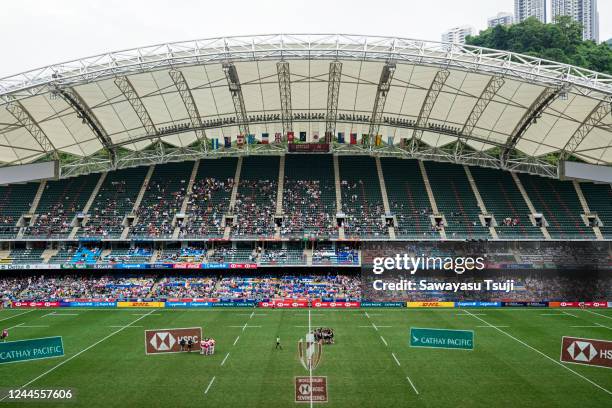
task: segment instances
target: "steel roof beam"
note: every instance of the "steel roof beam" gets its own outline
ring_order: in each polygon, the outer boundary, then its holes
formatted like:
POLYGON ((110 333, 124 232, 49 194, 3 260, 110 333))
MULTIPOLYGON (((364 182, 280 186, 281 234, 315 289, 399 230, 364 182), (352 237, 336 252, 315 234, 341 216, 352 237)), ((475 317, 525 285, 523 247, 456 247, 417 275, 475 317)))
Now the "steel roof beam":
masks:
POLYGON ((22 127, 26 129, 29 134, 35 139, 42 149, 44 153, 51 153, 55 159, 58 159, 58 154, 54 145, 35 119, 30 114, 24 106, 20 102, 15 100, 10 96, 3 98, 8 102, 5 106, 6 110, 15 118, 22 127))
POLYGON ((594 128, 602 123, 606 116, 610 115, 612 112, 612 98, 609 102, 600 101, 576 130, 564 147, 561 158, 564 160, 576 152, 579 146, 586 137, 594 128))
POLYGON ((247 135, 250 133, 247 113, 245 106, 244 99, 238 74, 235 65, 231 62, 224 62, 222 66, 224 72, 227 80, 229 89, 232 99, 238 121, 239 130, 242 135, 247 135))
POLYGON ((382 119, 387 96, 390 89, 391 82, 396 68, 396 64, 392 62, 387 62, 382 69, 376 94, 369 127, 370 143, 373 137, 375 137, 379 130, 382 123, 382 119))
POLYGON ((178 70, 169 70, 169 74, 176 87, 188 113, 192 125, 198 140, 204 142, 205 150, 207 147, 207 137, 203 127, 200 114, 192 94, 191 90, 188 85, 182 72, 178 70))
POLYGON ((325 131, 326 141, 330 141, 333 140, 336 128, 338 104, 342 70, 342 62, 338 61, 334 61, 329 64, 328 88, 327 105, 325 131))
POLYGON ((505 168, 511 153, 515 148, 521 138, 524 136, 531 125, 537 122, 537 119, 541 117, 543 112, 559 95, 565 88, 561 87, 553 88, 547 87, 540 93, 521 118, 515 127, 512 133, 508 138, 505 147, 502 151, 500 157, 501 165, 505 168))
POLYGON ((456 143, 455 154, 460 155, 463 149, 465 143, 474 130, 478 122, 489 104, 506 81, 500 76, 492 76, 479 97, 460 132, 460 135, 456 143))
POLYGON ((283 132, 283 136, 286 136, 288 132, 293 131, 293 127, 291 91, 290 69, 289 62, 285 61, 281 61, 276 64, 278 80, 281 111, 281 119, 283 132))
POLYGON ((415 129, 413 132, 411 143, 411 148, 412 152, 420 141, 424 132, 422 129, 426 127, 428 123, 429 117, 435 105, 437 99, 446 81, 450 75, 450 71, 446 70, 439 70, 435 75, 430 87, 427 92, 424 102, 421 107, 419 114, 415 123, 415 129))
POLYGON ((120 76, 115 78, 114 82, 131 106, 138 117, 144 128, 147 135, 150 137, 159 134, 144 104, 129 79, 125 76, 120 76))

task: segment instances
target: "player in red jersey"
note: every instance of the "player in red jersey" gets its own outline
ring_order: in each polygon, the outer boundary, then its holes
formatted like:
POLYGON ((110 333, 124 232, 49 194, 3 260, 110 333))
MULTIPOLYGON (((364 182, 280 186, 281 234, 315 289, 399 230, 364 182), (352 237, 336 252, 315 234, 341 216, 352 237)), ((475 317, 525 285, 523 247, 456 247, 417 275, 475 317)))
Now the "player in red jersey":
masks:
POLYGON ((0 336, 0 341, 1 339, 4 343, 8 337, 8 329, 4 328, 0 336))

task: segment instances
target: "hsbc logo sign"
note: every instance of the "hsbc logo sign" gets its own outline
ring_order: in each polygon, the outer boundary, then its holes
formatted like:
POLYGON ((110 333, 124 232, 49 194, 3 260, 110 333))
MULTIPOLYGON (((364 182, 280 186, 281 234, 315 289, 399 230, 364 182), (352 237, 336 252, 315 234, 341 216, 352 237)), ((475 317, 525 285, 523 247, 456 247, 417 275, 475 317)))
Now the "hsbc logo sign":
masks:
POLYGON ((202 339, 201 328, 179 328, 175 329, 168 329, 146 330, 145 333, 145 352, 147 355, 152 354, 177 353, 183 351, 188 351, 186 347, 182 351, 180 343, 184 339, 186 344, 190 339, 193 344, 192 350, 199 351, 199 341, 202 339))
POLYGON ((560 360, 563 362, 612 368, 612 341, 592 339, 588 339, 569 337, 562 337, 561 356, 560 360))

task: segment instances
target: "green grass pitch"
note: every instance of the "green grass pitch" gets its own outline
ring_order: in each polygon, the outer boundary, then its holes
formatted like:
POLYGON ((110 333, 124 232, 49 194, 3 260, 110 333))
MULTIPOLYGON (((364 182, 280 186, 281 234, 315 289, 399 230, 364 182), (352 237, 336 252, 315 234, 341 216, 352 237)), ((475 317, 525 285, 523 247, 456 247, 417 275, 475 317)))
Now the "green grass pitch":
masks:
MULTIPOLYGON (((55 315, 47 315, 53 310, 0 310, 0 327, 10 327, 10 340, 62 335, 67 355, 60 358, 0 365, 0 387, 57 388, 76 388, 76 401, 62 404, 67 407, 285 407, 310 405, 294 403, 294 376, 309 375, 297 358, 297 342, 308 330, 309 312, 313 327, 330 327, 335 330, 336 344, 324 346, 322 361, 312 375, 327 376, 329 403, 316 405, 328 407, 565 407, 577 408, 612 406, 612 369, 559 363, 561 336, 572 336, 612 340, 612 310, 504 309, 423 309, 288 310, 245 309, 173 310, 113 309, 109 310, 57 309, 55 315), (144 329, 192 327, 203 327, 203 334, 217 339, 217 350, 213 357, 186 353, 146 356, 144 349, 144 329), (425 327, 475 330, 475 347, 474 351, 409 348, 409 327, 425 327), (276 335, 281 337, 283 350, 274 350, 276 335)), ((50 401, 46 407, 63 405, 50 401)))

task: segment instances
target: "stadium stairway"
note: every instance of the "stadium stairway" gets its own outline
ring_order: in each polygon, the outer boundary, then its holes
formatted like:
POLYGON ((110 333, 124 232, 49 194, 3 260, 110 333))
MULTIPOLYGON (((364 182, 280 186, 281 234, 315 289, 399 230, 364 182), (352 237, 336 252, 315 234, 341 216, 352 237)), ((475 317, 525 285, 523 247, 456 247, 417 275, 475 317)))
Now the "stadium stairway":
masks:
MULTIPOLYGON (((480 192, 470 170, 469 166, 463 165, 469 183, 471 187, 475 197, 478 205, 483 215, 489 215, 493 216, 491 224, 489 231, 491 235, 494 239, 498 239, 499 237, 495 228, 495 219, 493 215, 489 213, 483 200, 480 194, 480 192)), ((483 220, 481 218, 481 223, 483 220)))
MULTIPOLYGON (((35 218, 35 214, 46 186, 48 180, 42 180, 39 185, 29 210, 27 214, 30 218, 30 223, 27 225, 32 225, 35 218)), ((22 239, 25 232, 26 227, 25 225, 20 228, 20 230, 17 235, 16 239, 22 239)))
MULTIPOLYGON (((279 166, 279 170, 277 183, 278 183, 276 204, 276 208, 275 215, 282 217, 283 215, 283 204, 284 182, 286 156, 284 155, 280 157, 279 166)), ((281 236, 281 230, 279 226, 277 226, 275 232, 275 238, 280 240, 281 236)))
MULTIPOLYGON (((82 210, 82 214, 88 214, 91 207, 99 191, 107 176, 108 172, 103 172, 100 176, 97 183, 88 200, 82 210)), ((76 223, 68 237, 70 239, 74 239, 79 229, 79 223, 76 223)), ((84 222, 88 222, 85 219, 84 222)))
POLYGON ((543 214, 548 225, 547 228, 551 236, 555 239, 594 239, 594 234, 592 228, 590 228, 582 217, 583 210, 578 198, 576 191, 571 181, 560 181, 542 177, 523 174, 519 174, 518 177, 521 181, 534 205, 539 212, 543 214))
MULTIPOLYGON (((336 196, 336 214, 342 213, 342 201, 341 188, 340 177, 338 156, 334 155, 333 158, 334 176, 336 196)), ((345 239, 345 231, 342 225, 338 230, 338 235, 341 240, 345 239)))
POLYGON ((589 209, 595 213, 602 224, 598 229, 605 239, 612 239, 612 189, 610 184, 580 183, 581 190, 588 204, 589 209))
MULTIPOLYGON (((200 164, 200 160, 196 160, 192 169, 185 195, 178 214, 182 214, 185 218, 184 217, 184 221, 186 221, 186 213, 188 204, 192 193, 193 187, 200 164)), ((178 239, 180 232, 180 226, 177 221, 176 214, 171 224, 175 227, 172 237, 174 239, 178 239)))
MULTIPOLYGON (((531 213, 530 218, 531 221, 534 222, 534 216, 537 212, 520 179, 516 173, 512 172, 510 173, 514 180, 516 185, 520 192, 531 213)), ((540 229, 546 240, 551 240, 552 238, 545 224, 540 227, 540 229)))
MULTIPOLYGON (((135 216, 144 196, 153 173, 155 169, 155 165, 150 165, 139 192, 134 203, 134 205, 130 214, 131 216, 135 216)), ((125 225, 125 226, 120 238, 124 240, 126 239, 129 233, 130 229, 130 225, 125 225)))
MULTIPOLYGON (((431 187, 430 181, 428 175, 428 174, 423 161, 419 160, 418 162, 421 173, 425 187, 430 203, 431 208, 434 216, 438 216, 440 215, 433 191, 431 187)), ((439 232, 442 239, 447 239, 445 228, 446 223, 445 219, 443 225, 439 232)))
MULTIPOLYGON (((234 210, 236 202, 242 169, 243 160, 243 156, 239 156, 234 177, 234 183, 230 199, 230 204, 228 212, 229 214, 234 215, 234 210)), ((230 238, 231 230, 231 226, 226 226, 223 238, 226 240, 230 238)))
MULTIPOLYGON (((573 180, 573 184, 580 203, 583 209, 586 218, 588 223, 588 217, 593 215, 585 198, 580 185, 577 180, 573 180)), ((593 231, 598 240, 602 240, 604 239, 599 226, 593 226, 593 231)))
MULTIPOLYGON (((376 166, 383 202, 384 209, 386 215, 392 215, 390 208, 387 192, 386 185, 383 173, 380 157, 376 156, 375 159, 376 166)), ((395 228, 394 226, 388 226, 389 235, 390 239, 396 239, 395 228)))

